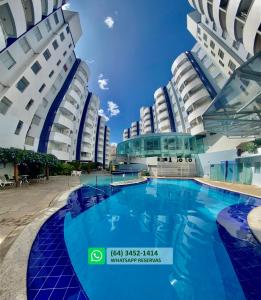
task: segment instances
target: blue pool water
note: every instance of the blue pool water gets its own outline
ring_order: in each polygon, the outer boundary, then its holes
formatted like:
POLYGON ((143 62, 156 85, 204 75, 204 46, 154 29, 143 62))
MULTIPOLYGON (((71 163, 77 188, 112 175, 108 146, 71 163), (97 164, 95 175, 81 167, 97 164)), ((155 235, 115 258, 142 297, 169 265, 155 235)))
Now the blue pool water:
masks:
POLYGON ((255 206, 261 205, 261 200, 207 187, 190 180, 176 180, 156 179, 144 184, 131 186, 116 190, 109 198, 100 201, 87 197, 87 192, 83 189, 72 194, 69 201, 70 205, 64 217, 64 238, 70 261, 79 281, 87 296, 92 300, 126 300, 131 299, 140 300, 167 299, 261 299, 260 279, 261 271, 261 248, 250 232, 246 222, 247 213, 255 206), (173 247, 173 266, 132 266, 106 265, 92 266, 87 264, 87 247, 173 247))

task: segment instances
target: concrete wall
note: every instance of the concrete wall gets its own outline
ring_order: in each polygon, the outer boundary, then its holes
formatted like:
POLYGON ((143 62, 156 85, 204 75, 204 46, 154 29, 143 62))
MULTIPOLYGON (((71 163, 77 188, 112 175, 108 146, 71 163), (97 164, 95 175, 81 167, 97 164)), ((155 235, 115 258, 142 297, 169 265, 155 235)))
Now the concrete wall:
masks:
POLYGON ((228 160, 229 161, 235 160, 237 156, 235 148, 234 150, 230 150, 214 152, 207 153, 201 154, 198 155, 197 164, 198 176, 209 178, 210 174, 210 165, 213 164, 218 164, 222 161, 228 160))

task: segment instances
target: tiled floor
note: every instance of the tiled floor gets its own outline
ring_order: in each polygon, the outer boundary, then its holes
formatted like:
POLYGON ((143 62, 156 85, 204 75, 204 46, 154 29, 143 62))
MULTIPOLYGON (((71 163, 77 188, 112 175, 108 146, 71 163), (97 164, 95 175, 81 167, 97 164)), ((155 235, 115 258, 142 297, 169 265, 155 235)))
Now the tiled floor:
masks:
POLYGON ((64 217, 68 209, 62 209, 49 219, 43 226, 39 232, 31 250, 27 275, 27 283, 28 299, 34 299, 36 300, 41 299, 45 300, 50 299, 59 300, 72 298, 76 300, 81 299, 88 299, 81 286, 71 264, 65 245, 63 233, 63 227, 64 217))
POLYGON ((27 292, 29 300, 58 300, 67 299, 76 300, 89 299, 85 293, 77 277, 71 264, 64 240, 64 220, 66 213, 70 212, 73 218, 79 214, 108 197, 110 193, 115 193, 119 191, 119 188, 111 188, 107 187, 99 187, 99 190, 87 187, 79 189, 71 194, 68 200, 68 204, 47 220, 38 233, 31 250, 28 264, 27 279, 27 292))
MULTIPOLYGON (((261 200, 250 196, 247 204, 239 204, 228 207, 219 213, 217 220, 219 234, 225 246, 243 290, 247 299, 256 300, 261 298, 261 244, 256 240, 251 232, 247 222, 247 214, 255 207, 261 205, 261 200)), ((226 284, 225 280, 224 284, 226 284)))

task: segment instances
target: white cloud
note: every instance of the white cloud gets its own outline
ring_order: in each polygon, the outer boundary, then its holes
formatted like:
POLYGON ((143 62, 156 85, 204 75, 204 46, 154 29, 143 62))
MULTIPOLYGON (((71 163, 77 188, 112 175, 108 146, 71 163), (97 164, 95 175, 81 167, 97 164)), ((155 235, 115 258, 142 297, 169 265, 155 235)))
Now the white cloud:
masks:
POLYGON ((120 112, 119 106, 115 103, 112 101, 108 101, 107 106, 108 104, 108 109, 107 109, 111 117, 112 116, 117 116, 120 112))
POLYGON ((105 113, 103 109, 100 109, 98 112, 100 116, 104 117, 106 121, 109 121, 109 118, 105 113))
POLYGON ((107 121, 109 121, 111 117, 113 117, 117 116, 120 112, 119 106, 115 103, 112 101, 108 101, 107 104, 107 110, 106 112, 102 109, 99 110, 99 115, 103 116, 106 120, 107 121))
POLYGON ((108 83, 109 85, 109 80, 103 77, 105 76, 102 74, 100 74, 98 78, 98 84, 100 88, 100 89, 105 90, 109 90, 108 83))
POLYGON ((104 22, 107 26, 109 29, 113 29, 115 21, 114 20, 111 16, 108 16, 104 21, 104 22))
POLYGON ((70 3, 67 3, 61 7, 63 8, 61 9, 65 10, 69 10, 70 8, 70 3))
POLYGON ((91 64, 95 62, 95 60, 93 59, 89 60, 86 60, 88 64, 91 64))

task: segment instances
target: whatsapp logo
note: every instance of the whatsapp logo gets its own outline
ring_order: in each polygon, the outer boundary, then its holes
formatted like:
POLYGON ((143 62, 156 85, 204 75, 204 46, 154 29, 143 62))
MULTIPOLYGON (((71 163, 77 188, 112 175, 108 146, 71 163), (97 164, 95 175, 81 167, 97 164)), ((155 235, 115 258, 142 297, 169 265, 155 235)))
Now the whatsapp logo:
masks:
POLYGON ((101 265, 105 264, 106 259, 105 248, 88 248, 88 264, 93 265, 101 265))

